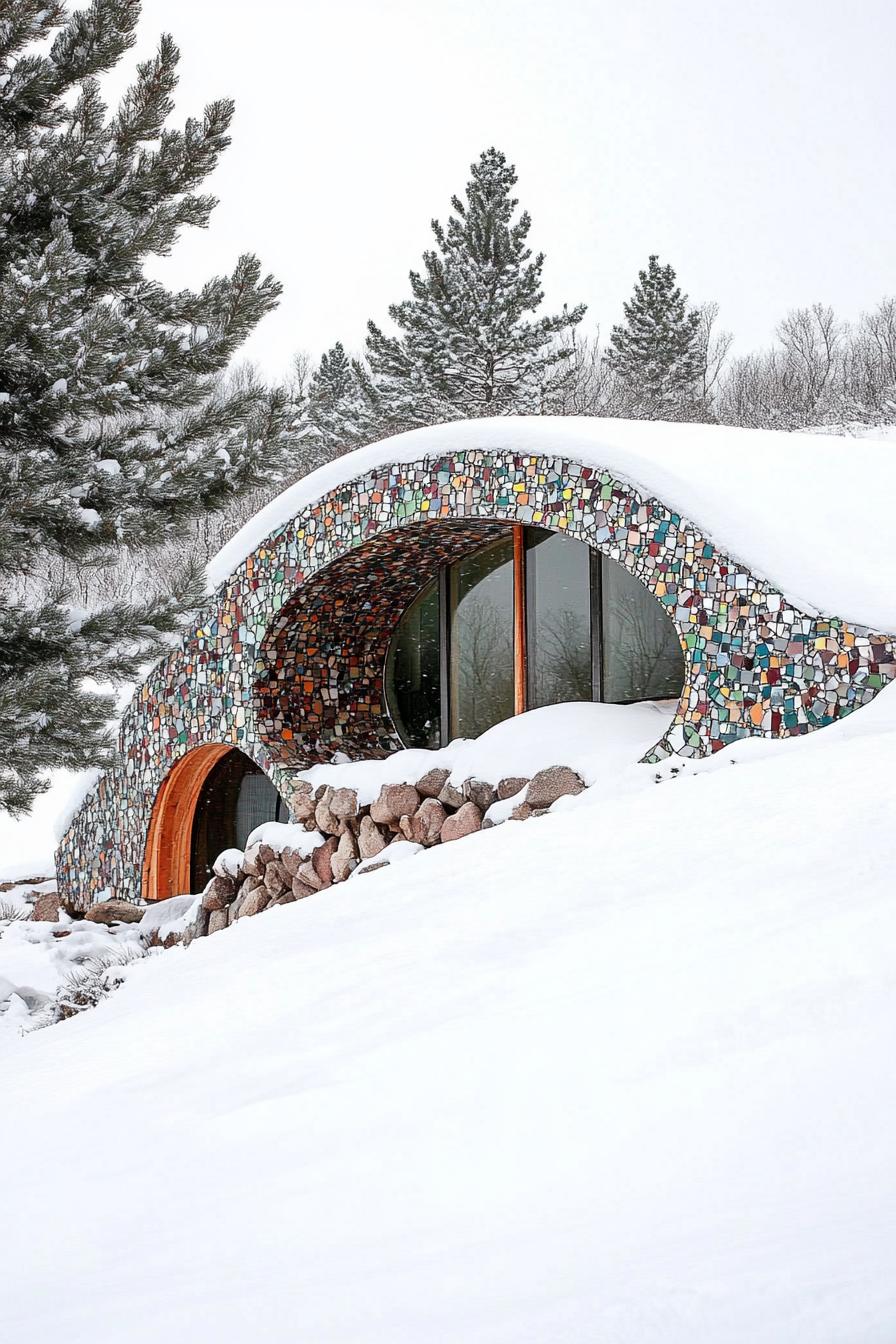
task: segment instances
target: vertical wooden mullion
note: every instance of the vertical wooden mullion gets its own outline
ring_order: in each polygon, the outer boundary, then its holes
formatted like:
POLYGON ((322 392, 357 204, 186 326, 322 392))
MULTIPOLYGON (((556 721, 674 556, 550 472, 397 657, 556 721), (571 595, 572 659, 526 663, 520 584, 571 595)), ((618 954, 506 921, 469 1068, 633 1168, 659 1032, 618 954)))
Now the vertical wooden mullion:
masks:
POLYGON ((527 705, 527 655, 526 632, 526 578, 524 529, 522 525, 513 525, 513 591, 514 695, 514 714, 525 712, 527 705))

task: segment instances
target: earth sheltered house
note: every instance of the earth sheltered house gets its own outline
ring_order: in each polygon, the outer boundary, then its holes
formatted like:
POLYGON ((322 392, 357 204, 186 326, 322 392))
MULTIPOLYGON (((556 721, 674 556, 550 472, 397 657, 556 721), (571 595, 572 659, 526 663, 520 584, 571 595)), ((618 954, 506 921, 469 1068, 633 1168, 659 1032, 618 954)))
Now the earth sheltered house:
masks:
POLYGON ((334 462, 285 492, 227 546, 209 569, 214 595, 192 630, 137 690, 121 722, 115 765, 92 787, 60 843, 57 860, 61 891, 80 910, 109 896, 153 901, 204 888, 220 851, 242 847, 260 822, 315 815, 302 774, 315 763, 383 757, 407 747, 434 749, 533 708, 569 701, 664 702, 668 710, 644 761, 706 756, 748 736, 787 738, 823 728, 869 702, 896 674, 892 572, 892 522, 873 521, 877 488, 896 496, 885 445, 708 427, 567 419, 505 419, 442 426, 397 437, 334 462))

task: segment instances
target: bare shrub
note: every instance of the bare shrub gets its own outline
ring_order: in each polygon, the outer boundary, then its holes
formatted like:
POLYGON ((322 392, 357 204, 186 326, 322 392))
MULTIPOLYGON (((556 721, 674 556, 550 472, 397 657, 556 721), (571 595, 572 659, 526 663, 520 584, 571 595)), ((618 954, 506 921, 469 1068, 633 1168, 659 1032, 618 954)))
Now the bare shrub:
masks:
POLYGON ((141 945, 131 945, 90 957, 80 967, 69 972, 59 986, 52 1000, 35 1018, 31 1030, 38 1030, 65 1020, 95 1007, 124 983, 126 968, 149 954, 149 949, 141 945))
POLYGON ((0 900, 0 923, 21 920, 26 920, 30 918, 30 909, 7 901, 0 900))

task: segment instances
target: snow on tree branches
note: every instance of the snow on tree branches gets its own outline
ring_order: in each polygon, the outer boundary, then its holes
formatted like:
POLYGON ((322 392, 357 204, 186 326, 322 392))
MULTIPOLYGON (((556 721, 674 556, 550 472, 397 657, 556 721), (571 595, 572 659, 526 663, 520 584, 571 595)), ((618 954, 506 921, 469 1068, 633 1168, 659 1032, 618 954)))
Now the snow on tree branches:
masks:
POLYGON ((337 341, 333 347, 322 355, 319 364, 310 381, 308 396, 307 416, 311 434, 324 449, 328 458, 338 456, 366 439, 376 437, 370 413, 370 401, 364 395, 359 377, 341 342, 337 341))
POLYGON ((703 367, 700 311, 687 309, 687 298, 676 284, 676 274, 670 265, 661 266, 656 255, 650 255, 647 271, 642 270, 631 300, 624 304, 625 325, 613 327, 608 355, 609 366, 622 382, 630 405, 627 413, 636 418, 676 419, 701 417, 694 414, 698 397, 697 386, 703 367))
POLYGON ((447 226, 432 220, 436 248, 423 254, 424 271, 410 273, 412 297, 388 309, 400 334, 390 336, 370 321, 366 349, 369 371, 355 364, 357 381, 382 432, 460 418, 549 411, 558 405, 568 373, 569 350, 560 339, 580 321, 586 308, 580 304, 553 316, 531 317, 542 304, 543 254, 533 255, 527 241, 531 223, 528 212, 517 214, 518 200, 511 194, 517 180, 515 169, 498 149, 490 148, 472 166, 464 200, 454 196, 447 226))
POLYGON ((84 676, 127 676, 162 647, 192 589, 189 578, 161 604, 121 603, 100 611, 74 615, 64 592, 42 589, 39 576, 49 556, 95 565, 121 544, 154 542, 171 535, 181 520, 223 503, 274 465, 288 429, 290 406, 286 392, 251 387, 220 396, 220 375, 247 335, 277 300, 281 288, 251 254, 240 258, 231 276, 212 278, 197 292, 168 290, 142 273, 146 257, 169 253, 184 226, 205 226, 216 201, 197 191, 226 147, 233 106, 227 99, 214 102, 180 131, 168 127, 179 52, 170 36, 162 36, 155 56, 137 66, 136 79, 109 117, 97 77, 113 67, 134 43, 138 0, 97 0, 76 11, 47 0, 0 0, 0 661, 0 807, 27 807, 48 767, 100 763, 109 755, 103 727, 110 701, 85 688, 84 676))

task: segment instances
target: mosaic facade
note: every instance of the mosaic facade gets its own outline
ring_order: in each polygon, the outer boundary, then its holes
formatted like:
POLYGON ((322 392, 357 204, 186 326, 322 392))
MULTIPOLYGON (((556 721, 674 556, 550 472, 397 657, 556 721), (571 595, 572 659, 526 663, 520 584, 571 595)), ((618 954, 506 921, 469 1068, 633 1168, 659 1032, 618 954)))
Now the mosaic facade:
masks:
POLYGON ((384 669, 395 625, 422 588, 437 576, 440 568, 502 535, 507 524, 437 521, 389 531, 337 560, 306 582, 280 612, 258 653, 253 702, 258 733, 274 760, 284 764, 326 761, 343 739, 353 757, 380 755, 401 746, 390 721, 384 695, 384 669))
POLYGON ((685 655, 685 684, 674 720, 646 759, 706 755, 746 736, 796 736, 826 725, 866 703, 896 675, 896 638, 836 619, 807 614, 718 548, 685 518, 606 472, 552 456, 481 450, 371 471, 322 497, 266 540, 231 576, 179 648, 161 662, 136 694, 121 722, 116 763, 85 801, 60 845, 57 859, 61 888, 70 901, 83 907, 108 894, 137 899, 147 830, 159 785, 174 762, 198 744, 226 743, 242 749, 267 771, 288 802, 294 772, 339 750, 352 755, 380 754, 399 745, 383 699, 383 672, 389 637, 402 611, 441 565, 489 538, 500 524, 519 523, 562 531, 606 553, 646 585, 676 625, 685 655))

